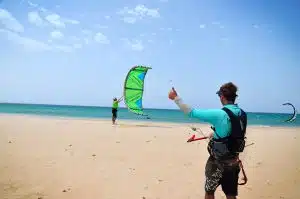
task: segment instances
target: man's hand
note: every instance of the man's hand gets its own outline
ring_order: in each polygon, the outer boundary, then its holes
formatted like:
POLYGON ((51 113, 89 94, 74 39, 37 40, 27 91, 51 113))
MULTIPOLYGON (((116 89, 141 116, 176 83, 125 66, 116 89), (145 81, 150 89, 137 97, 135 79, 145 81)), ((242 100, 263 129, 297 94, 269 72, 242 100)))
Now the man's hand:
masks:
POLYGON ((124 96, 120 97, 122 98, 119 98, 118 102, 121 102, 122 101, 124 96))
POLYGON ((178 96, 176 90, 175 91, 174 87, 172 87, 171 91, 170 91, 168 96, 169 98, 169 99, 173 100, 178 96))

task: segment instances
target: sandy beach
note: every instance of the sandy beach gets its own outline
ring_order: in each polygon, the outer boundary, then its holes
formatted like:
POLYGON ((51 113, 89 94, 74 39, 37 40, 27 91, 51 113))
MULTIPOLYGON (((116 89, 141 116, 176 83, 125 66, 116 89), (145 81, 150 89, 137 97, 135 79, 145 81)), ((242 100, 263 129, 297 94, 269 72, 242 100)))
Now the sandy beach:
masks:
MULTIPOLYGON (((0 115, 0 198, 7 199, 129 199, 198 199, 204 197, 204 168, 208 155, 206 148, 207 144, 205 140, 189 143, 185 142, 194 133, 187 124, 155 123, 148 122, 118 121, 118 126, 112 126, 111 121, 82 119, 56 118, 32 116, 10 115, 0 115)), ((243 157, 243 162, 249 181, 245 186, 239 186, 239 198, 247 199, 270 198, 300 199, 300 128, 268 127, 248 127, 248 144, 255 143, 247 148, 243 157)), ((219 186, 215 198, 225 198, 219 186)), ((209 125, 196 125, 206 132, 210 131, 209 125)))

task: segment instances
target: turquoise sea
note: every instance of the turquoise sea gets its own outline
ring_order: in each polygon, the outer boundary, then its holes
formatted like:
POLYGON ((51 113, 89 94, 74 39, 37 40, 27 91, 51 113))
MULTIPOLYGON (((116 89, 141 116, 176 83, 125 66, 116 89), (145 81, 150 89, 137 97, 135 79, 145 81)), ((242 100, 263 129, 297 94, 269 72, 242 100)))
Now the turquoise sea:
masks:
MULTIPOLYGON (((66 117, 83 118, 94 118, 111 119, 111 107, 102 107, 80 106, 52 105, 19 104, 0 103, 0 113, 9 114, 27 114, 31 115, 52 116, 66 117)), ((140 116, 138 116, 130 112, 125 108, 120 108, 118 112, 118 120, 137 120, 146 121, 165 122, 188 123, 195 123, 197 122, 202 123, 196 119, 191 119, 185 116, 181 111, 177 110, 153 109, 145 109, 145 113, 149 115, 150 119, 140 116)), ((274 113, 256 113, 248 112, 248 121, 249 125, 270 126, 279 126, 300 127, 300 120, 299 116, 294 122, 289 123, 283 121, 290 117, 290 114, 274 113)))

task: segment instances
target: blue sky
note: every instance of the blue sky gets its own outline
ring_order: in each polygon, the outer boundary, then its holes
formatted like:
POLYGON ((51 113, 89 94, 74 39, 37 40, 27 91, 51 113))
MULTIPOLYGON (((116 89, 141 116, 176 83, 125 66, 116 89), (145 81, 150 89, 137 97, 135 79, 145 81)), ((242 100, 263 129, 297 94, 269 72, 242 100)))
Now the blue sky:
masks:
POLYGON ((195 0, 141 0, 123 1, 119 0, 101 1, 92 0, 88 1, 76 0, 72 1, 44 0, 21 1, 17 0, 2 0, 0 4, 0 38, 1 78, 0 102, 7 102, 110 106, 112 97, 121 96, 125 77, 129 69, 135 65, 147 65, 153 68, 146 76, 143 106, 159 108, 176 108, 174 104, 168 100, 167 95, 170 88, 170 80, 187 103, 199 108, 219 108, 220 104, 215 92, 223 82, 233 81, 240 88, 238 103, 248 111, 271 112, 290 112, 289 108, 280 105, 288 101, 300 108, 300 24, 299 1, 237 1, 209 0, 205 1, 195 0))

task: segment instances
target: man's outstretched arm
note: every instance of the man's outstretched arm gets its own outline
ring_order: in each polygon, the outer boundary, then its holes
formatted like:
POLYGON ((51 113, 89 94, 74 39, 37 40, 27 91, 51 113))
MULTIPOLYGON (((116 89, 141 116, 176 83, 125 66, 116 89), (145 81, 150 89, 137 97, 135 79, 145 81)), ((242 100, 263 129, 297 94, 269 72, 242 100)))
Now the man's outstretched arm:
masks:
POLYGON ((213 125, 215 125, 219 122, 221 117, 222 117, 222 112, 218 109, 198 109, 192 108, 188 105, 183 102, 182 98, 181 98, 178 96, 176 96, 174 100, 174 101, 176 104, 180 109, 182 111, 190 117, 199 119, 205 122, 207 122, 213 125))
POLYGON ((186 114, 190 114, 192 110, 189 105, 183 103, 183 100, 178 96, 176 97, 175 97, 174 101, 176 104, 180 109, 182 111, 186 114))

